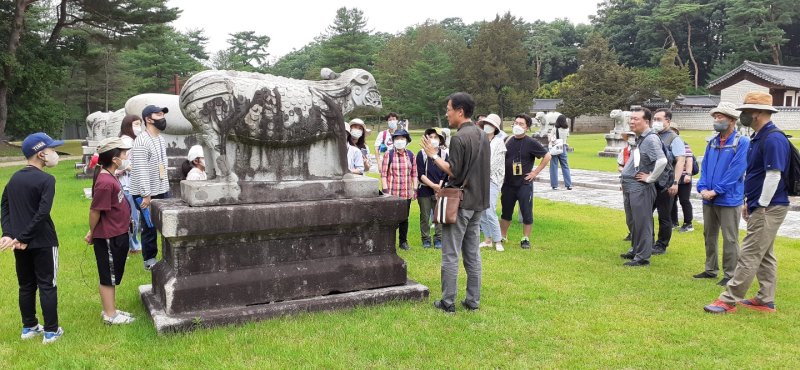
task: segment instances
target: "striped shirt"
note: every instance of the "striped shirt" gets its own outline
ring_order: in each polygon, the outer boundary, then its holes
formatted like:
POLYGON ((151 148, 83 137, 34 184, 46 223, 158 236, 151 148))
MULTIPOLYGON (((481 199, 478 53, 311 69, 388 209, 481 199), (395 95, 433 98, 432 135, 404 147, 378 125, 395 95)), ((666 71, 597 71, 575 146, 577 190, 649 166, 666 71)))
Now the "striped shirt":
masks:
POLYGON ((131 152, 133 157, 132 162, 133 169, 130 175, 130 184, 129 191, 131 195, 138 195, 142 197, 151 196, 167 193, 169 190, 169 182, 166 174, 167 166, 166 143, 162 136, 152 137, 148 132, 144 131, 135 139, 131 152), (163 167, 163 179, 160 173, 163 167))
POLYGON ((394 158, 392 159, 391 168, 388 168, 390 156, 388 154, 384 156, 381 166, 381 177, 386 179, 388 188, 383 192, 406 199, 415 199, 417 190, 413 188, 413 180, 417 178, 417 165, 415 160, 413 160, 413 153, 407 150, 393 150, 394 158))

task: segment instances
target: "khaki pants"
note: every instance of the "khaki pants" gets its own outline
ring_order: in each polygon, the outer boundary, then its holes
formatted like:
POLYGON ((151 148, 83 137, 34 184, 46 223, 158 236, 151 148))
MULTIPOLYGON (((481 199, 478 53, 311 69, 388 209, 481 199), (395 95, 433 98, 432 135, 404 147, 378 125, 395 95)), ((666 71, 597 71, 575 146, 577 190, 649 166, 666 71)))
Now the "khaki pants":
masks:
POLYGON ((755 209, 747 222, 747 233, 743 240, 733 278, 729 281, 724 292, 720 295, 719 299, 729 304, 743 300, 754 278, 758 277, 759 289, 756 298, 762 302, 767 303, 774 302, 777 279, 777 262, 774 252, 774 242, 777 232, 788 212, 788 206, 771 206, 766 208, 760 207, 755 209))
POLYGON ((723 243, 723 260, 722 264, 725 278, 732 278, 736 267, 738 254, 739 245, 738 241, 739 233, 738 229, 742 206, 731 207, 717 206, 705 204, 703 206, 705 249, 706 253, 705 270, 708 274, 717 275, 719 270, 718 257, 718 238, 720 230, 722 231, 723 243))

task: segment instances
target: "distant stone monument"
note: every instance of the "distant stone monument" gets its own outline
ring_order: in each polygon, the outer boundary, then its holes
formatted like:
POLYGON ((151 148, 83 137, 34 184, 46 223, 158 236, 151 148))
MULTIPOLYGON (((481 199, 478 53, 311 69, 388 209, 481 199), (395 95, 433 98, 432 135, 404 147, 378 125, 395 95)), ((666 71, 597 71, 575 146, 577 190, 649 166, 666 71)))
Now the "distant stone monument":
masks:
POLYGON ((541 143, 546 148, 548 147, 551 135, 555 135, 556 123, 560 120, 566 121, 566 117, 562 114, 558 112, 550 112, 546 113, 542 112, 537 112, 535 116, 535 121, 538 122, 539 131, 533 134, 532 137, 541 143))
POLYGON ((622 133, 629 131, 629 124, 631 112, 629 111, 624 111, 617 109, 610 112, 610 116, 614 121, 614 128, 607 134, 605 134, 606 145, 603 151, 599 152, 598 155, 602 157, 616 157, 625 148, 625 142, 622 138, 622 133))
POLYGON ((323 68, 321 81, 305 81, 253 73, 226 71, 204 71, 192 77, 181 90, 180 106, 205 149, 209 181, 182 181, 182 198, 153 202, 154 222, 163 235, 163 259, 153 269, 152 284, 140 287, 141 296, 159 332, 193 329, 197 327, 249 321, 302 312, 335 309, 402 299, 426 299, 428 288, 407 279, 406 264, 395 251, 395 229, 400 221, 408 218, 404 199, 378 194, 377 179, 347 173, 344 115, 358 107, 381 109, 381 98, 371 73, 355 68, 339 74, 323 68))
POLYGON ((118 136, 119 134, 121 123, 125 115, 125 109, 107 112, 97 111, 88 115, 86 119, 87 135, 86 140, 82 141, 82 158, 81 163, 76 163, 76 168, 81 169, 81 172, 77 173, 75 177, 82 178, 87 178, 91 176, 91 169, 88 168, 91 158, 96 152, 96 148, 100 141, 108 137, 118 136))

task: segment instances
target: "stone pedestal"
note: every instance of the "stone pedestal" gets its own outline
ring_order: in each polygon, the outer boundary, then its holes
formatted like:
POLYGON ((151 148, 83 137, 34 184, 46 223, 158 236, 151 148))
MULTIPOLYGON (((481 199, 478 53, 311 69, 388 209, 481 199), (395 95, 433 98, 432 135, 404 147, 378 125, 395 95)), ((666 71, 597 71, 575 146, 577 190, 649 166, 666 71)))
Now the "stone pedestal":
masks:
POLYGON ((602 152, 598 152, 598 156, 603 157, 617 157, 620 152, 625 148, 626 142, 622 138, 622 132, 611 131, 610 133, 605 135, 606 146, 602 152))
POLYGON ((152 285, 140 287, 141 295, 159 333, 255 320, 302 312, 334 309, 397 299, 426 299, 429 289, 407 279, 406 263, 395 252, 395 230, 399 222, 408 217, 404 199, 378 195, 376 190, 373 197, 360 198, 193 207, 178 199, 153 202, 154 222, 162 234, 163 258, 153 269, 152 285))

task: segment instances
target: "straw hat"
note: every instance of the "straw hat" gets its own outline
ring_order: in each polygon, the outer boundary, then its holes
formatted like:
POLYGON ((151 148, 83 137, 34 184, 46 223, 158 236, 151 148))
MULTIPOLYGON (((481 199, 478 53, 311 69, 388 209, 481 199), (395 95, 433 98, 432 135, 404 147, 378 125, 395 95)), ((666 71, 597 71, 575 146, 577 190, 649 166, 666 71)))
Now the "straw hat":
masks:
POLYGON ((747 109, 754 110, 768 111, 776 114, 778 110, 772 106, 773 99, 771 95, 767 93, 756 91, 752 91, 747 93, 744 99, 744 104, 736 109, 740 111, 747 109))

